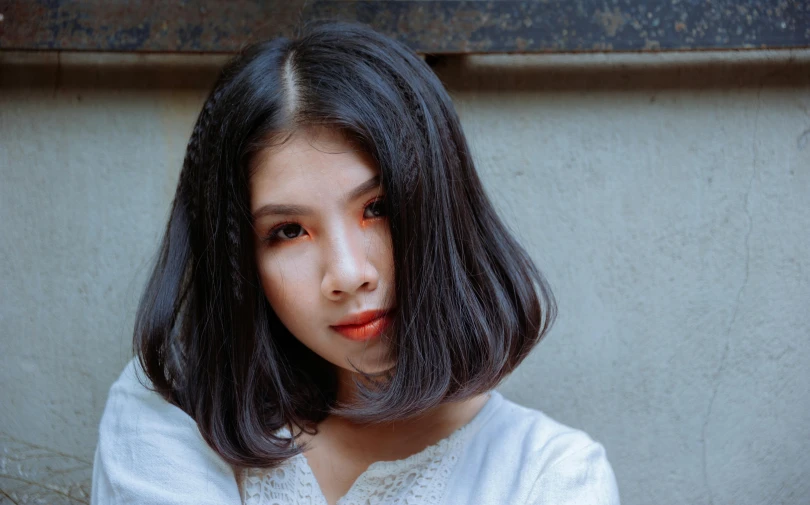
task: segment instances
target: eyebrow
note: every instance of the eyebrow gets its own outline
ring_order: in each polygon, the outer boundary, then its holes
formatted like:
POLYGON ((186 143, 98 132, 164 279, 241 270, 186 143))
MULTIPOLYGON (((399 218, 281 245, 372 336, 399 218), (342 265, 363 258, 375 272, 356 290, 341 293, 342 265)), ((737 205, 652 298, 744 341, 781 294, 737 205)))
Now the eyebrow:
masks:
MULTIPOLYGON (((263 206, 253 213, 253 219, 255 220, 259 218, 272 215, 289 216, 308 216, 314 214, 313 208, 307 206, 284 204, 274 204, 270 203, 263 206)), ((379 187, 380 183, 380 176, 377 175, 356 187, 349 192, 344 199, 345 203, 358 198, 372 189, 379 187)))

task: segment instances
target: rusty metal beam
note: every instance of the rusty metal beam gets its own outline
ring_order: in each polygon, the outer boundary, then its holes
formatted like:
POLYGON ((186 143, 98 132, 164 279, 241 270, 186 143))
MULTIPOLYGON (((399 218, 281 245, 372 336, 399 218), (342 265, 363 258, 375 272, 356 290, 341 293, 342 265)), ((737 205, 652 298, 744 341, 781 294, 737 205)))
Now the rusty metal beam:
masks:
POLYGON ((306 22, 330 19, 362 22, 405 42, 419 52, 434 54, 692 50, 714 50, 810 47, 810 2, 806 0, 635 0, 550 0, 530 2, 508 1, 434 1, 172 0, 0 0, 0 50, 39 50, 232 53, 251 42, 282 36, 293 37, 306 22))

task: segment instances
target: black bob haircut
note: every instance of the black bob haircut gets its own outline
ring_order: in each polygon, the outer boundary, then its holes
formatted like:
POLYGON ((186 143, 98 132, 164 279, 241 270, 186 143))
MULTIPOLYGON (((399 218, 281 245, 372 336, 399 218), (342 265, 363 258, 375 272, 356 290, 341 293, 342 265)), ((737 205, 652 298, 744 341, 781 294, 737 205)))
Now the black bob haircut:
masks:
POLYGON ((318 422, 337 412, 359 422, 383 422, 415 416, 448 401, 457 401, 491 390, 516 368, 546 333, 555 318, 556 304, 545 280, 497 216, 482 187, 451 99, 430 67, 406 46, 362 26, 330 22, 312 28, 297 40, 281 38, 247 47, 225 67, 194 125, 156 264, 139 306, 134 334, 134 350, 154 389, 193 418, 206 442, 229 464, 245 467, 273 467, 304 449, 276 432, 283 427, 314 433, 318 422), (250 161, 267 139, 310 126, 324 126, 344 133, 373 159, 379 169, 392 238, 396 306, 388 342, 392 369, 360 379, 357 405, 337 405, 334 366, 300 343, 278 320, 261 289, 255 258, 253 225, 249 205, 250 161))

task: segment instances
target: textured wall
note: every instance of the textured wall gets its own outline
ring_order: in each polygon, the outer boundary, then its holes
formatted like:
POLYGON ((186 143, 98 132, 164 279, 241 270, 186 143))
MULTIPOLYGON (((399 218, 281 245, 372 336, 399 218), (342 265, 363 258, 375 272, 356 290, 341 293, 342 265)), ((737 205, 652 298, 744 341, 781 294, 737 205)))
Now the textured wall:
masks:
MULTIPOLYGON (((588 432, 607 447, 625 504, 761 504, 810 502, 810 391, 810 312, 810 52, 601 56, 478 57, 439 62, 438 70, 454 95, 485 183, 503 216, 527 246, 551 282, 561 307, 557 325, 544 343, 501 388, 505 395, 588 432)), ((76 503, 88 500, 90 468, 98 423, 108 388, 128 358, 134 307, 164 222, 190 128, 221 58, 0 54, 0 253, 0 503, 76 503)))

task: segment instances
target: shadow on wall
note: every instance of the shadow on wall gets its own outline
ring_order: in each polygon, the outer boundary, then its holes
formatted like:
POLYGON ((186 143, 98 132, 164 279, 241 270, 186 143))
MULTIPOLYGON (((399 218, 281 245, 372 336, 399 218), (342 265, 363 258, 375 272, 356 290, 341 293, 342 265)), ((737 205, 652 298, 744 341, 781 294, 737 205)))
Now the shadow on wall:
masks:
MULTIPOLYGON (((810 84, 810 51, 805 50, 709 53, 665 53, 496 55, 442 56, 430 58, 432 66, 447 88, 453 91, 502 91, 507 92, 536 91, 586 91, 693 89, 728 89, 787 86, 792 87, 810 84)), ((0 65, 6 69, 0 75, 0 87, 8 89, 42 87, 58 89, 191 89, 210 88, 229 55, 144 55, 97 53, 0 53, 0 65)))
POLYGON ((151 55, 104 53, 50 53, 0 52, 0 66, 5 68, 0 74, 0 88, 11 89, 43 88, 64 89, 132 90, 208 89, 212 87, 219 71, 230 57, 225 55, 151 55))
POLYGON ((449 90, 483 92, 500 91, 512 93, 526 91, 629 91, 683 89, 697 90, 755 88, 766 86, 773 88, 804 86, 810 84, 810 51, 806 50, 708 53, 685 52, 679 53, 508 55, 476 55, 464 57, 435 57, 434 69, 449 90))

